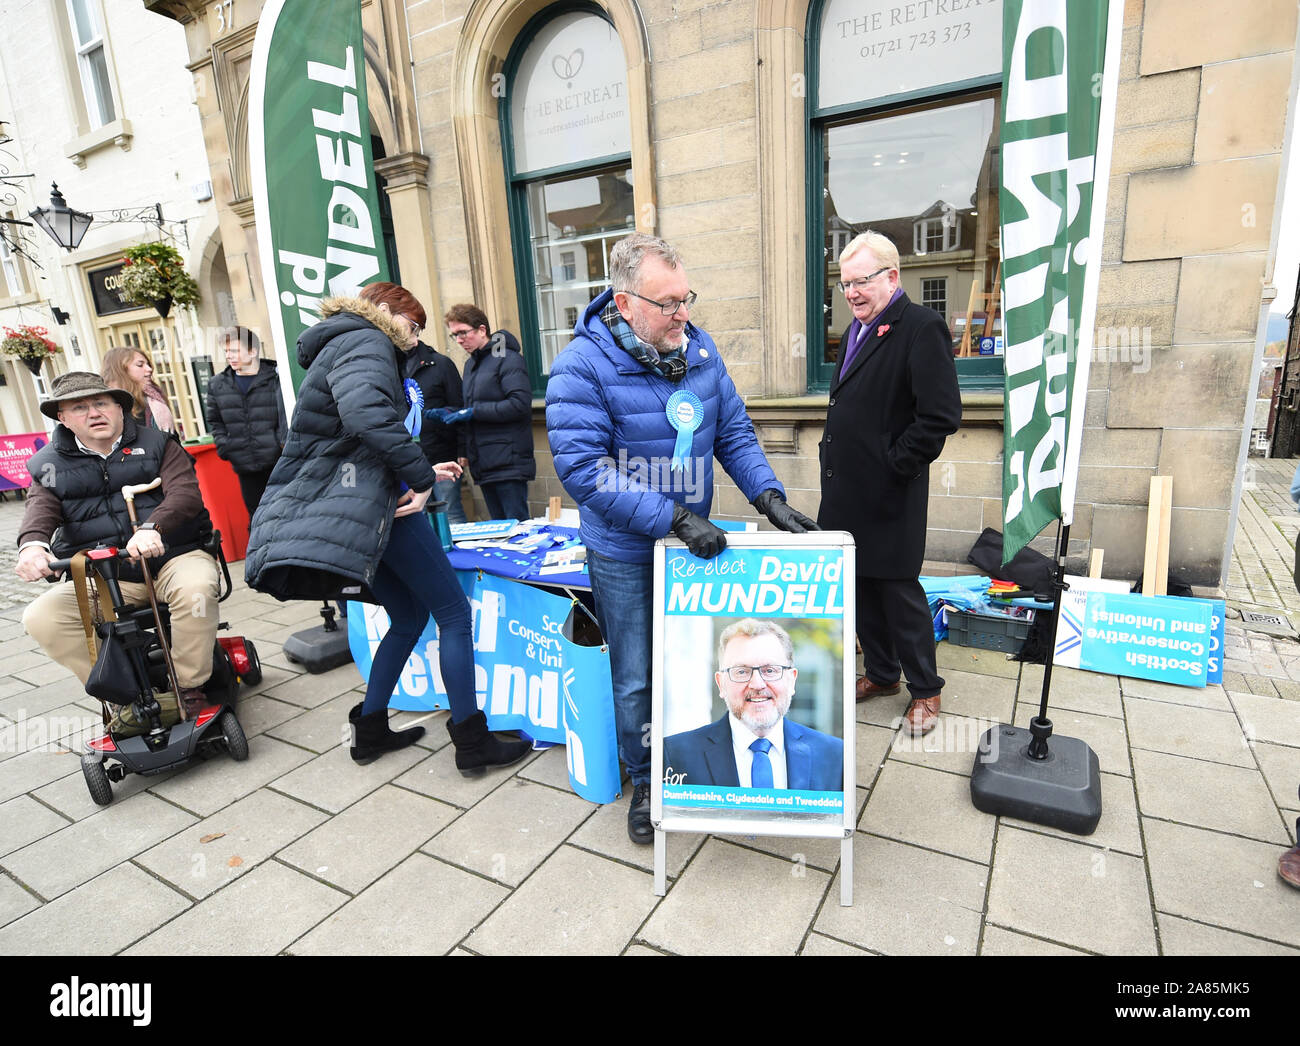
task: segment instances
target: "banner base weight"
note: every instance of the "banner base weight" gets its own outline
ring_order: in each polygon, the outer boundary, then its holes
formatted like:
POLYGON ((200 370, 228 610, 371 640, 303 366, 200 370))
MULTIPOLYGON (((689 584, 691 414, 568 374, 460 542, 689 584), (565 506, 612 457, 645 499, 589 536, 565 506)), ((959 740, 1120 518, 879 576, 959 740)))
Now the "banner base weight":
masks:
POLYGON ((972 772, 970 789, 973 805, 982 812, 1011 817, 1081 835, 1090 835, 1096 828, 1102 813, 1098 759, 1092 749, 1080 739, 1052 735, 1047 759, 1030 758, 1028 751, 1033 739, 1028 729, 1001 724, 983 733, 972 772))

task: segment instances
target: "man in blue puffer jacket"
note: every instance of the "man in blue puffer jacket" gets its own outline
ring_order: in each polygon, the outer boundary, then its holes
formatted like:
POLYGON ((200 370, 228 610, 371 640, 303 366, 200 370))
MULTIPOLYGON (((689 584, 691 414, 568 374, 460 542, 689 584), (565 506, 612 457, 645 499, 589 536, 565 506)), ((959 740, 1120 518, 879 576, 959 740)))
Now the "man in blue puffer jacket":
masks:
POLYGON ((695 556, 710 558, 726 547, 724 533, 707 520, 713 489, 712 461, 715 456, 745 496, 779 528, 793 533, 818 529, 813 521, 786 505, 783 490, 759 445, 741 399, 710 336, 689 323, 689 309, 696 301, 677 251, 664 241, 638 232, 617 243, 610 256, 611 288, 590 303, 575 332, 575 337, 552 365, 547 393, 547 429, 558 478, 581 509, 581 527, 598 620, 609 647, 619 748, 634 789, 628 816, 628 836, 638 845, 653 842, 649 803, 653 568, 654 540, 675 533, 695 556))

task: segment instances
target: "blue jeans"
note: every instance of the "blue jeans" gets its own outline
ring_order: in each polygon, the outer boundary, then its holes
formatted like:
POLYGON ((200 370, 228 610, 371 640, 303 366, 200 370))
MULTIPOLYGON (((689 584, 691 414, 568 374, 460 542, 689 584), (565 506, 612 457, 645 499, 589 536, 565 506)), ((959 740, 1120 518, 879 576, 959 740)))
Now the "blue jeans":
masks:
POLYGON ((409 657, 424 629, 431 614, 438 627, 440 670, 449 698, 453 722, 460 722, 477 712, 470 604, 429 520, 422 513, 394 519, 389 542, 370 587, 390 616, 390 627, 374 654, 362 711, 363 715, 386 708, 409 657))
POLYGON ((650 734, 651 708, 653 564, 626 564, 587 550, 587 564, 595 602, 597 620, 609 649, 619 752, 633 785, 649 784, 651 765, 650 734))
POLYGON ((480 485, 490 517, 494 519, 509 519, 524 520, 530 518, 527 501, 527 481, 521 480, 494 482, 480 485))
POLYGON ((453 480, 435 480, 433 499, 446 502, 446 514, 449 523, 454 524, 467 522, 461 496, 461 488, 462 480, 458 478, 453 480))

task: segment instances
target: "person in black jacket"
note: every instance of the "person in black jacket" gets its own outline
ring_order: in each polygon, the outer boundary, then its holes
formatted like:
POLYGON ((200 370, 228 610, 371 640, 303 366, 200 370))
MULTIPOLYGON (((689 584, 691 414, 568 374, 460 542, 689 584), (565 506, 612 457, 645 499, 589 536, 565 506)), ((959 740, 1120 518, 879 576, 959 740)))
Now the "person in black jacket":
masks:
MULTIPOLYGON (((455 459, 464 469, 467 465, 467 429, 465 425, 448 425, 442 420, 451 412, 459 411, 464 405, 461 375, 449 357, 420 340, 407 356, 406 375, 417 382, 423 396, 425 416, 420 435, 421 448, 431 464, 455 459)), ((435 481, 434 496, 436 500, 445 503, 449 523, 465 523, 466 519, 461 496, 462 476, 452 479, 435 481)))
POLYGON ((463 374, 464 409, 447 414, 448 423, 467 425, 468 465, 483 493, 490 517, 501 519, 529 519, 527 484, 536 477, 532 430, 532 387, 519 343, 511 332, 500 330, 490 334, 489 318, 474 304, 457 304, 444 315, 451 335, 469 355, 463 374))
POLYGON ((220 329, 216 338, 229 365, 209 382, 207 396, 207 422, 220 457, 230 462, 239 480, 242 496, 251 519, 287 437, 287 421, 275 362, 260 359, 260 342, 256 334, 247 328, 235 326, 220 329))
POLYGON ((454 745, 456 767, 466 776, 482 774, 488 766, 507 766, 527 756, 532 744, 516 737, 506 740, 491 733, 477 704, 470 604, 424 511, 436 479, 455 477, 461 469, 455 461, 430 465, 403 424, 408 411, 404 379, 405 354, 415 346, 426 319, 424 308, 406 289, 386 281, 366 286, 359 297, 322 299, 320 321, 299 336, 298 361, 305 369, 285 446, 252 523, 244 569, 248 586, 282 600, 336 598, 348 587, 366 586, 388 613, 391 625, 375 652, 363 702, 350 709, 353 760, 362 765, 420 739, 423 726, 394 732, 388 726, 388 702, 430 615, 439 627, 439 668, 452 713, 447 727, 454 745))

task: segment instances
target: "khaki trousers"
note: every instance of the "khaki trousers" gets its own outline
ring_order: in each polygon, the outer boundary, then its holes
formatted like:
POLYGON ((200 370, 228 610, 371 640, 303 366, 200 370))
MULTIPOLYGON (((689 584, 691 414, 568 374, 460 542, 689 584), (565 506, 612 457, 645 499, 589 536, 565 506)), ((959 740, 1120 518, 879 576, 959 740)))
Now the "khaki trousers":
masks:
MULTIPOLYGON (((201 687, 211 675, 219 614, 219 567, 217 561, 205 552, 194 550, 167 561, 154 575, 154 585, 159 602, 169 605, 171 621, 171 651, 180 688, 201 687)), ((37 641, 49 657, 74 673, 84 686, 91 666, 74 585, 68 581, 55 585, 29 605, 23 615, 24 629, 37 641)), ((124 598, 131 604, 147 605, 147 593, 143 582, 120 582, 124 598)))

